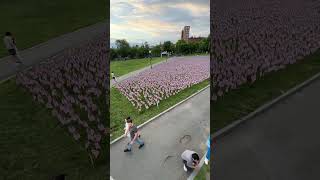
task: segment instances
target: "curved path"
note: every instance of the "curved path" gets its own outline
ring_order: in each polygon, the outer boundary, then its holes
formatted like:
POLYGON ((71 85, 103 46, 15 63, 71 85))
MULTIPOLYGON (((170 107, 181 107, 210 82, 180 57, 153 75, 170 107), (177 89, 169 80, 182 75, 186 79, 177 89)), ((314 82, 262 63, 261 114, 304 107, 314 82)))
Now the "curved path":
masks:
MULTIPOLYGON (((128 78, 136 75, 143 71, 148 70, 146 69, 152 68, 149 66, 142 68, 131 72, 121 76, 117 77, 116 78, 117 82, 120 82, 128 78)), ((168 58, 167 61, 166 60, 153 64, 152 63, 152 67, 159 65, 160 64, 164 63, 172 59, 173 58, 168 58)), ((114 83, 115 84, 114 80, 110 79, 110 87, 113 87, 114 83)))
POLYGON ((228 180, 232 179, 245 180, 299 180, 303 179, 314 180, 318 180, 320 176, 320 139, 320 117, 320 108, 320 80, 316 80, 311 84, 300 90, 286 99, 280 102, 265 112, 237 127, 225 136, 218 139, 214 152, 214 165, 211 170, 215 180, 228 180))
POLYGON ((128 141, 125 137, 110 146, 110 173, 114 180, 186 180, 188 175, 183 170, 183 165, 180 156, 185 149, 192 149, 199 153, 202 157, 206 151, 206 142, 210 129, 209 121, 210 117, 210 105, 209 98, 210 90, 208 88, 155 120, 142 127, 142 138, 145 142, 145 147, 138 149, 136 145, 135 145, 130 153, 124 153, 123 150, 128 141))

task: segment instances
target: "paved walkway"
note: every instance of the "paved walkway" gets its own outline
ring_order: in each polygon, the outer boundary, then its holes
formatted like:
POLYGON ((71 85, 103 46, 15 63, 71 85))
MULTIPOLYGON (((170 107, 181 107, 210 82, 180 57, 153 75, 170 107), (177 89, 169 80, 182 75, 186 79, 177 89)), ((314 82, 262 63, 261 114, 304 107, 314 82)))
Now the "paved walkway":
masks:
POLYGON ((320 79, 284 100, 267 111, 233 130, 232 132, 217 140, 214 156, 214 165, 211 171, 215 179, 220 180, 240 179, 251 180, 300 180, 304 179, 313 180, 318 180, 320 176, 320 130, 320 113, 319 109, 320 105, 320 97, 319 93, 320 85, 320 79))
POLYGON ((186 180, 188 175, 183 170, 183 165, 180 156, 185 149, 191 149, 197 151, 202 157, 206 151, 206 142, 210 129, 209 121, 210 117, 210 106, 209 97, 210 91, 208 87, 207 89, 190 99, 175 108, 157 119, 149 123, 142 128, 142 138, 145 142, 145 146, 141 149, 137 149, 137 145, 133 147, 132 152, 128 153, 124 153, 123 151, 128 141, 125 137, 110 146, 110 175, 116 180, 186 180))
POLYGON ((8 56, 0 59, 0 81, 5 79, 16 74, 20 70, 27 68, 42 61, 44 61, 48 58, 56 54, 65 49, 85 42, 90 40, 94 37, 107 31, 107 22, 102 22, 86 27, 82 28, 76 31, 69 33, 63 35, 52 39, 46 42, 40 44, 28 49, 20 51, 20 55, 23 59, 25 66, 17 67, 14 62, 11 56, 8 56))

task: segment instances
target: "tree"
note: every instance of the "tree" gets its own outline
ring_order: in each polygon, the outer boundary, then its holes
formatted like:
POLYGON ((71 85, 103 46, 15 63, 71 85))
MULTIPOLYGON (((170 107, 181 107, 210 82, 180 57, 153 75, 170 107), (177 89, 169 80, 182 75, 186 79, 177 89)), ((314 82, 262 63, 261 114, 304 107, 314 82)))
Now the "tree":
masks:
POLYGON ((157 45, 153 47, 152 50, 152 56, 157 57, 159 57, 161 53, 161 46, 159 45, 157 45))
POLYGON ((113 48, 111 48, 110 51, 110 59, 112 60, 116 59, 118 55, 117 54, 117 50, 113 48))
POLYGON ((143 53, 144 57, 148 57, 149 56, 149 52, 150 48, 148 43, 146 41, 143 46, 144 50, 143 48, 143 53))
POLYGON ((129 56, 131 59, 138 58, 138 52, 139 46, 137 45, 132 47, 131 47, 129 51, 129 56))
POLYGON ((201 52, 205 52, 209 51, 209 42, 207 38, 203 39, 202 39, 199 44, 200 53, 201 52))
POLYGON ((173 52, 173 47, 174 49, 173 43, 170 41, 165 41, 163 45, 163 50, 169 52, 173 52))
POLYGON ((116 43, 118 54, 119 55, 123 58, 128 56, 129 55, 130 47, 129 43, 124 39, 120 40, 116 40, 116 43))
POLYGON ((186 46, 188 46, 186 42, 183 40, 178 40, 176 44, 176 52, 179 54, 185 54, 187 51, 188 47, 186 46))

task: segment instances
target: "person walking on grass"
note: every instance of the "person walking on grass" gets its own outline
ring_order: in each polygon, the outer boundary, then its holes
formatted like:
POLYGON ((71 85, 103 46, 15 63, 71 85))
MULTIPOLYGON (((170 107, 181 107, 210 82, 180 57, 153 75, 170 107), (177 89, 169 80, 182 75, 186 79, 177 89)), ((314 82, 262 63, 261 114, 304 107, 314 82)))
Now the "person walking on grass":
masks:
POLYGON ((6 32, 4 38, 3 37, 4 44, 10 55, 14 57, 16 63, 18 64, 22 64, 21 58, 18 53, 18 51, 16 45, 15 39, 11 33, 12 32, 6 32))
POLYGON ((139 149, 143 147, 144 146, 144 142, 141 140, 139 136, 140 132, 139 132, 137 127, 132 123, 132 119, 127 119, 127 121, 129 129, 130 137, 130 141, 127 145, 127 148, 123 151, 126 152, 131 152, 132 146, 135 143, 139 144, 139 149))
POLYGON ((184 165, 183 168, 185 172, 191 171, 196 168, 198 167, 200 160, 199 155, 195 152, 190 150, 186 150, 182 153, 181 157, 183 161, 184 165))
POLYGON ((112 79, 115 81, 113 82, 117 82, 116 77, 113 71, 111 73, 112 79))

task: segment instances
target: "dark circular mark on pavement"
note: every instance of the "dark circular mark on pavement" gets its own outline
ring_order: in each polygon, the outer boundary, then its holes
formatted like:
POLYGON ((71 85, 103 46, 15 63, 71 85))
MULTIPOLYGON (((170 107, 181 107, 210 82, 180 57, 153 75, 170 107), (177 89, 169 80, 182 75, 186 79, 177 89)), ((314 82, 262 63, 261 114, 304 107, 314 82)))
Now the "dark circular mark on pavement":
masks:
POLYGON ((185 144, 186 144, 191 141, 191 136, 189 135, 185 135, 181 138, 180 139, 180 143, 185 144))
POLYGON ((173 158, 175 156, 169 155, 164 159, 164 160, 162 164, 163 167, 168 160, 173 158))

